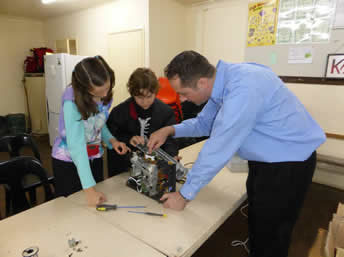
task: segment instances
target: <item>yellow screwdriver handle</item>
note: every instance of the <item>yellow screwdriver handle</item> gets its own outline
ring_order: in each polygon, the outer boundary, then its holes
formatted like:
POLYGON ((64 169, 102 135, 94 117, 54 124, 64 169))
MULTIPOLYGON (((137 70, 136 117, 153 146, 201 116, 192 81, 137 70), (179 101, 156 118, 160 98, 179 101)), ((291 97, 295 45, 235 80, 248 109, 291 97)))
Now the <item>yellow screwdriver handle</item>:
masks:
POLYGON ((96 210, 101 211, 107 211, 108 209, 104 207, 97 207, 96 210))

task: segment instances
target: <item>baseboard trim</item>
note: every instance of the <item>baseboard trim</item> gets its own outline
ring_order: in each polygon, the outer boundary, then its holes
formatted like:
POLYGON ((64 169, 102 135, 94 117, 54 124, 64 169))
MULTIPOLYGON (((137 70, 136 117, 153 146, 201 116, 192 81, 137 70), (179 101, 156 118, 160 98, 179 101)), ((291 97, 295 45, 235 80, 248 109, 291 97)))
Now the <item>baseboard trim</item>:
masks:
POLYGON ((313 177, 313 182, 333 187, 339 189, 344 190, 344 173, 334 172, 328 171, 330 170, 319 169, 317 168, 313 177))

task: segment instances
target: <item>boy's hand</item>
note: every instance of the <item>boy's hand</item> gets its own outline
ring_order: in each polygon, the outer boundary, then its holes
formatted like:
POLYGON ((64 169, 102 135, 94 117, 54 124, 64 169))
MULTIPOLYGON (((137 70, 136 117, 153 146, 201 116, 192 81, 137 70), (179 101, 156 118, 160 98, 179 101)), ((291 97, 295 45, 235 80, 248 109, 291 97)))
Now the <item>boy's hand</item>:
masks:
POLYGON ((138 144, 144 145, 145 143, 145 141, 143 137, 139 136, 133 136, 130 140, 130 144, 136 147, 138 144))
POLYGON ((118 154, 123 155, 127 153, 129 151, 130 153, 130 150, 125 143, 119 141, 113 138, 110 140, 110 144, 111 143, 113 148, 118 154))

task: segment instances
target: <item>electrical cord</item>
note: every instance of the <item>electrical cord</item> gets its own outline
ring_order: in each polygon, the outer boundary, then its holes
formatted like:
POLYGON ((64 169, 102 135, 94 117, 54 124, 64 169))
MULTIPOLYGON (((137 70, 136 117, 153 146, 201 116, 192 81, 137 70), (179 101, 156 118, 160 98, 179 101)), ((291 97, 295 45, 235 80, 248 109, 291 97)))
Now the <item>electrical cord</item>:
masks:
MULTIPOLYGON (((179 180, 176 181, 181 184, 185 184, 186 180, 186 176, 185 176, 179 180)), ((184 167, 188 168, 187 167, 187 165, 192 165, 195 163, 193 162, 189 162, 185 164, 184 163, 184 167)))
POLYGON ((189 162, 183 165, 186 167, 188 165, 193 165, 195 163, 193 162, 189 162))
POLYGON ((247 252, 248 253, 250 252, 248 246, 247 246, 249 238, 248 240, 248 237, 245 241, 235 240, 231 242, 231 246, 235 247, 240 246, 244 247, 244 248, 247 252))
MULTIPOLYGON (((244 247, 244 248, 248 254, 250 251, 248 245, 249 238, 248 238, 244 241, 238 240, 234 240, 231 242, 231 246, 236 247, 240 246, 244 247)), ((242 214, 244 217, 248 218, 248 216, 243 210, 248 207, 248 204, 245 205, 240 208, 241 215, 242 214)))
POLYGON ((248 204, 245 205, 240 208, 240 210, 241 214, 245 217, 248 218, 248 216, 243 210, 248 207, 248 204))
POLYGON ((181 178, 183 179, 178 180, 176 181, 180 184, 185 184, 186 180, 186 177, 181 178))

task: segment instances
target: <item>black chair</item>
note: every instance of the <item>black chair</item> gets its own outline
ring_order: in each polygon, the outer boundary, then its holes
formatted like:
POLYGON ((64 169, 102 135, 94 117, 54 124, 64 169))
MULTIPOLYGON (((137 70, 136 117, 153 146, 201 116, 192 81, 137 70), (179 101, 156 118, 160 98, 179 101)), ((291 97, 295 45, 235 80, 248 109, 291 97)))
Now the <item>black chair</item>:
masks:
POLYGON ((35 142, 32 137, 28 134, 22 133, 23 134, 10 135, 4 136, 0 138, 0 152, 8 152, 11 158, 21 156, 20 151, 25 147, 29 147, 32 151, 36 159, 38 159, 41 163, 41 159, 37 144, 35 142))
POLYGON ((7 201, 6 206, 6 217, 13 215, 34 206, 28 202, 25 193, 26 190, 23 182, 26 176, 30 174, 36 176, 40 182, 44 189, 46 201, 53 199, 53 194, 48 179, 47 174, 45 170, 37 159, 33 157, 24 156, 20 156, 4 161, 0 162, 0 184, 4 184, 9 186, 10 190, 6 194, 7 201))
MULTIPOLYGON (((185 120, 193 118, 197 116, 199 112, 201 112, 206 103, 199 105, 199 106, 189 101, 185 101, 181 103, 181 104, 183 116, 183 120, 185 120)), ((179 149, 180 150, 186 147, 194 144, 207 139, 209 138, 206 136, 204 137, 186 137, 176 138, 175 141, 177 142, 179 149)))
MULTIPOLYGON (((30 148, 35 158, 39 160, 40 163, 42 163, 38 147, 33 138, 29 134, 21 133, 23 134, 10 135, 4 136, 0 138, 0 152, 7 152, 10 158, 12 158, 20 156, 23 149, 26 147, 30 148)), ((36 176, 28 175, 23 182, 25 191, 29 192, 31 204, 36 204, 36 188, 42 184, 36 176)), ((51 176, 47 178, 52 185, 54 182, 54 178, 55 177, 51 176)), ((7 195, 10 192, 6 192, 7 195)))

